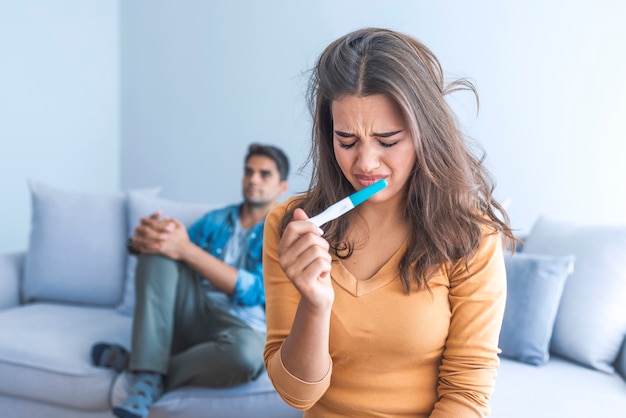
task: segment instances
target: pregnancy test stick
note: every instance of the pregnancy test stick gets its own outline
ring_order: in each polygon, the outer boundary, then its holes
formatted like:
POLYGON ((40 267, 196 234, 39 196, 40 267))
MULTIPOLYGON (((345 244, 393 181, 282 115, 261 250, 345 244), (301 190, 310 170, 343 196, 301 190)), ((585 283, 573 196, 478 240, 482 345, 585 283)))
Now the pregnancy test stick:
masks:
POLYGON ((330 206, 325 210, 319 214, 307 219, 318 227, 341 216, 365 201, 370 198, 375 194, 383 189, 387 186, 387 181, 383 179, 364 188, 341 200, 330 206))

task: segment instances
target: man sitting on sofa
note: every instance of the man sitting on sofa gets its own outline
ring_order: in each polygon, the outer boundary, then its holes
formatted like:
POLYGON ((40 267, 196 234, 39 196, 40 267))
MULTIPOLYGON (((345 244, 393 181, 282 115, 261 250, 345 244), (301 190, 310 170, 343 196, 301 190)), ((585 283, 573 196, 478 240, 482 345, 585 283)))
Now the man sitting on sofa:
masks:
POLYGON ((127 398, 113 408, 113 414, 123 418, 147 418, 150 405, 160 397, 163 392, 186 384, 213 387, 225 387, 243 383, 257 378, 263 370, 263 352, 265 341, 265 301, 261 263, 264 221, 267 214, 286 190, 289 162, 284 152, 274 146, 251 144, 246 155, 243 182, 243 203, 212 211, 202 217, 187 229, 177 220, 163 217, 157 212, 141 220, 129 242, 129 251, 139 254, 136 272, 136 298, 130 354, 125 348, 115 344, 99 343, 92 348, 92 359, 96 365, 122 370, 126 368, 133 373, 134 382, 127 398))

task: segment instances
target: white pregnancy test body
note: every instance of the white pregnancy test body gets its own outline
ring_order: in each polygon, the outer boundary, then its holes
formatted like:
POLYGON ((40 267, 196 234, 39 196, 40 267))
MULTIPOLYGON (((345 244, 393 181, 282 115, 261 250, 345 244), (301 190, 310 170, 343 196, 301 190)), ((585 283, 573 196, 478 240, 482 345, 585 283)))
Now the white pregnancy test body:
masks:
POLYGON ((387 181, 383 179, 364 188, 341 200, 330 206, 325 210, 319 214, 309 219, 309 221, 313 223, 318 227, 339 217, 351 210, 355 207, 362 203, 387 186, 387 181))
POLYGON ((315 224, 318 228, 322 225, 335 219, 341 216, 349 211, 355 207, 349 197, 343 199, 330 206, 325 210, 319 214, 307 220, 315 224))

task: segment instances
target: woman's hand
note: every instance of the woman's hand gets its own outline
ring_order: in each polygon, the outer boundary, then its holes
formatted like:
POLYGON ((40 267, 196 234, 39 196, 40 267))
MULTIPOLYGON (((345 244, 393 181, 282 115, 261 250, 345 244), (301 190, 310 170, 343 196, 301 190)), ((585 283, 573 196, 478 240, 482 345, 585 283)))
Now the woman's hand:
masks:
POLYGON ((329 243, 322 236, 316 225, 307 221, 308 217, 302 209, 298 208, 294 212, 293 219, 286 228, 280 241, 278 249, 280 266, 302 296, 301 304, 306 304, 309 309, 326 311, 330 309, 334 300, 334 292, 330 276, 332 258, 329 252, 329 243))

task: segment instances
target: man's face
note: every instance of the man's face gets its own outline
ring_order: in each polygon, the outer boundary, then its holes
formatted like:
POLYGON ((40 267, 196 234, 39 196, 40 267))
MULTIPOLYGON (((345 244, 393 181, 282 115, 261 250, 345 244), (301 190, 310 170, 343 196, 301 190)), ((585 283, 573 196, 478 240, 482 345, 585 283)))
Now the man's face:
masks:
POLYGON ((254 155, 248 159, 245 165, 242 186, 243 184, 243 194, 245 203, 254 206, 261 206, 274 205, 278 200, 281 194, 285 192, 287 184, 286 181, 281 181, 279 172, 274 161, 268 157, 260 155, 254 155))

